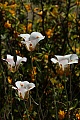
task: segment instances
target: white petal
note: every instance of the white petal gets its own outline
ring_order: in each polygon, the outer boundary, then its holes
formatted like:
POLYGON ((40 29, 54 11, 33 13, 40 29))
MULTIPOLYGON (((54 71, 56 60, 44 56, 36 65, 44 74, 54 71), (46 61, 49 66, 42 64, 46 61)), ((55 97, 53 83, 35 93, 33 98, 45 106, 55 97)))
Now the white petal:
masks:
POLYGON ((51 58, 51 60, 53 63, 57 63, 59 61, 54 58, 51 58))
POLYGON ((13 86, 11 87, 16 90, 18 88, 13 86))
POLYGON ((62 65, 64 68, 67 64, 68 66, 68 60, 67 59, 59 61, 59 65, 62 65))
POLYGON ((25 58, 24 56, 21 60, 21 63, 23 61, 24 62, 28 61, 27 60, 26 56, 25 58))
POLYGON ((30 34, 21 34, 17 36, 23 37, 22 38, 26 41, 28 41, 30 37, 30 34))
POLYGON ((22 58, 23 57, 17 56, 17 61, 21 60, 22 58))
POLYGON ((64 58, 70 60, 70 58, 72 54, 67 54, 69 55, 65 55, 64 58))
POLYGON ((24 57, 17 56, 16 66, 17 65, 19 65, 22 61, 25 62, 28 60, 26 59, 28 58, 24 57))
POLYGON ((59 55, 55 55, 55 57, 59 60, 57 61, 64 59, 64 57, 59 55))
POLYGON ((71 60, 75 60, 79 58, 78 57, 76 54, 72 54, 70 58, 71 60))
POLYGON ((12 56, 8 54, 7 55, 7 59, 10 58, 8 59, 13 59, 13 56, 12 56))
POLYGON ((34 88, 35 86, 35 84, 34 83, 31 83, 27 84, 26 88, 28 91, 34 88))
POLYGON ((72 60, 72 61, 67 64, 70 64, 78 63, 78 60, 72 60))
POLYGON ((16 87, 19 89, 21 88, 21 81, 16 81, 18 82, 15 82, 16 87))
POLYGON ((15 63, 13 59, 13 56, 12 56, 8 54, 7 55, 7 59, 5 59, 8 63, 9 65, 14 66, 15 66, 15 63))
POLYGON ((39 40, 36 42, 38 42, 46 37, 41 34, 42 33, 36 32, 32 32, 30 36, 30 40, 32 41, 33 40, 39 40))
POLYGON ((20 88, 18 91, 18 93, 19 97, 20 97, 24 99, 25 95, 27 91, 25 88, 20 88))

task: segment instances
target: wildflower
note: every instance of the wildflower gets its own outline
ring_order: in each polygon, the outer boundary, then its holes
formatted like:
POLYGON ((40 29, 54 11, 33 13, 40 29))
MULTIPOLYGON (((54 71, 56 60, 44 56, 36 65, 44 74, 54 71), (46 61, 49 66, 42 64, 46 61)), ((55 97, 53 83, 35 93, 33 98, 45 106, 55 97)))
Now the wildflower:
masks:
POLYGON ((53 34, 53 29, 49 29, 46 31, 46 35, 48 36, 49 39, 53 34))
POLYGON ((45 54, 44 57, 44 61, 47 65, 48 61, 48 54, 45 54))
POLYGON ((5 2, 3 5, 4 9, 5 8, 8 6, 8 2, 5 2))
POLYGON ((10 8, 14 9, 19 5, 15 4, 13 4, 9 6, 10 8))
POLYGON ((80 120, 80 114, 77 113, 76 116, 77 119, 80 120))
POLYGON ((76 54, 69 54, 70 55, 60 56, 60 55, 55 55, 56 58, 51 58, 51 60, 53 63, 59 63, 59 65, 64 70, 65 67, 67 67, 70 64, 78 63, 78 56, 76 54), (56 59, 57 58, 57 59, 56 59))
POLYGON ((15 83, 16 87, 13 86, 12 88, 16 90, 18 90, 18 94, 20 98, 25 99, 26 99, 26 93, 29 94, 29 91, 35 87, 35 84, 34 83, 30 83, 27 81, 18 81, 16 82, 15 83))
POLYGON ((11 85, 12 81, 12 80, 10 76, 8 76, 8 83, 10 83, 11 85))
POLYGON ((35 81, 35 77, 37 73, 36 68, 37 67, 33 67, 33 68, 31 72, 31 77, 32 81, 35 81))
POLYGON ((9 9, 8 11, 13 15, 11 16, 15 16, 16 12, 15 14, 15 10, 13 10, 9 9))
POLYGON ((41 11, 37 13, 38 15, 42 16, 43 12, 44 11, 41 11))
POLYGON ((34 12, 37 12, 39 9, 40 8, 34 8, 34 12))
POLYGON ((58 116, 60 120, 63 120, 65 117, 65 112, 61 110, 58 112, 58 116))
POLYGON ((25 62, 27 61, 27 58, 25 57, 21 58, 23 57, 17 56, 17 59, 15 63, 14 58, 14 57, 8 54, 7 53, 7 58, 6 59, 2 59, 8 62, 8 67, 11 72, 15 72, 18 68, 20 64, 22 61, 25 62))
POLYGON ((32 27, 32 23, 28 23, 27 28, 28 31, 31 31, 32 27))
POLYGON ((6 23, 5 21, 4 27, 7 28, 11 28, 11 25, 8 19, 6 23))
POLYGON ((25 44, 28 51, 34 51, 34 50, 36 46, 39 41, 45 38, 46 37, 41 34, 42 33, 36 32, 32 32, 30 36, 30 34, 23 34, 17 35, 21 37, 26 41, 21 41, 22 44, 25 44))
POLYGON ((26 4, 28 5, 24 5, 27 11, 30 12, 31 8, 31 4, 26 4))

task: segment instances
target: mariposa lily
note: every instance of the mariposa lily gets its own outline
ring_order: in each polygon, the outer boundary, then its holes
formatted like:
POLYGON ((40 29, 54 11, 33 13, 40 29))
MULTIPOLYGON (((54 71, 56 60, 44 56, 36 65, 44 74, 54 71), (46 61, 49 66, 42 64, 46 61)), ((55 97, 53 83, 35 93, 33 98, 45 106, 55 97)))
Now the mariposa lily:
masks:
POLYGON ((8 67, 11 72, 15 72, 18 68, 20 64, 22 61, 25 62, 28 60, 26 59, 28 58, 24 57, 17 56, 17 59, 15 63, 14 60, 14 56, 12 56, 8 54, 7 53, 7 58, 6 59, 2 59, 4 60, 8 63, 8 67))
POLYGON ((13 86, 12 88, 16 90, 18 90, 18 94, 20 98, 25 99, 27 99, 29 94, 29 91, 35 87, 35 84, 34 83, 30 83, 27 81, 19 81, 15 82, 16 87, 13 86), (27 95, 27 96, 26 97, 26 95, 27 95))
POLYGON ((78 56, 75 54, 71 54, 62 56, 59 55, 55 55, 56 58, 51 58, 51 61, 54 63, 59 63, 59 66, 62 67, 63 71, 64 69, 64 68, 68 66, 68 64, 71 64, 78 63, 78 56))
POLYGON ((23 34, 17 35, 23 38, 25 40, 20 42, 23 44, 25 44, 26 47, 28 51, 34 51, 36 46, 39 41, 44 39, 46 37, 41 34, 42 33, 37 32, 33 32, 30 34, 23 34))

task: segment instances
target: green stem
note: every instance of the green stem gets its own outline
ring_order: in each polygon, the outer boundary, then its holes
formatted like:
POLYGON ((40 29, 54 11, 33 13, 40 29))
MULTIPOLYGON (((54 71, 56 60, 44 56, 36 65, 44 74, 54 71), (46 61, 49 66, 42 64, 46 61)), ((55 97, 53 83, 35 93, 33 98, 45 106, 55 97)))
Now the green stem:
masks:
POLYGON ((25 104, 26 101, 24 101, 24 104, 27 116, 27 119, 30 120, 28 110, 26 106, 26 102, 25 104))
POLYGON ((58 120, 58 113, 56 100, 55 89, 54 85, 53 87, 54 93, 54 102, 56 114, 56 120, 58 120))
POLYGON ((69 105, 68 96, 66 84, 66 74, 65 77, 65 90, 67 103, 67 108, 68 120, 70 120, 69 111, 69 105))

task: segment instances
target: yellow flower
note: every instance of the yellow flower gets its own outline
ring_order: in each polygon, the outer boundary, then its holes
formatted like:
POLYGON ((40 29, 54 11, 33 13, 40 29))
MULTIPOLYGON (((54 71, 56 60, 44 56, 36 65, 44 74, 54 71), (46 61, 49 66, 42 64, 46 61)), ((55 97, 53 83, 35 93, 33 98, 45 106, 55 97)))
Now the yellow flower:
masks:
POLYGON ((26 26, 22 24, 20 24, 20 28, 23 32, 24 34, 26 31, 26 26))
POLYGON ((73 47, 71 48, 75 51, 76 51, 77 55, 78 54, 80 53, 80 48, 78 46, 77 48, 73 47))
POLYGON ((15 9, 17 6, 17 4, 13 4, 9 6, 10 8, 15 9))
POLYGON ((64 86, 60 83, 59 82, 56 86, 57 88, 62 90, 63 88, 64 90, 64 86))
POLYGON ((42 19, 38 19, 37 22, 37 23, 41 23, 42 21, 42 19))
POLYGON ((8 76, 8 83, 12 84, 12 78, 11 80, 10 76, 8 76))
POLYGON ((53 29, 48 29, 46 32, 47 37, 50 38, 53 34, 53 29))
POLYGON ((27 30, 31 32, 32 27, 32 23, 28 23, 27 28, 27 30))
POLYGON ((36 69, 36 67, 33 67, 32 74, 36 75, 37 74, 36 69))
POLYGON ((15 10, 7 10, 13 15, 11 16, 15 16, 15 10))
POLYGON ((14 33, 14 37, 17 38, 19 33, 18 32, 14 30, 13 33, 14 33))
POLYGON ((19 55, 21 55, 19 50, 16 50, 16 54, 19 55))
POLYGON ((31 8, 31 4, 26 4, 28 5, 24 5, 27 11, 30 12, 31 8))
POLYGON ((63 111, 61 109, 58 113, 59 120, 63 120, 65 118, 65 114, 67 114, 63 111))
POLYGON ((31 72, 31 78, 34 83, 35 80, 35 75, 37 74, 36 69, 36 67, 33 67, 33 70, 31 72))
POLYGON ((76 4, 79 5, 80 5, 80 2, 77 0, 76 4))
POLYGON ((77 119, 80 120, 80 114, 77 113, 76 116, 77 119))
POLYGON ((2 7, 6 8, 8 4, 8 2, 4 2, 6 3, 2 5, 4 6, 2 7))
POLYGON ((38 12, 37 14, 41 16, 43 13, 43 11, 38 12))
POLYGON ((4 27, 7 28, 11 28, 11 23, 10 25, 9 21, 8 19, 6 23, 5 21, 4 27))
POLYGON ((47 65, 48 61, 48 54, 45 54, 44 57, 44 61, 47 65))
POLYGON ((34 12, 37 12, 39 9, 40 8, 34 8, 34 12))

